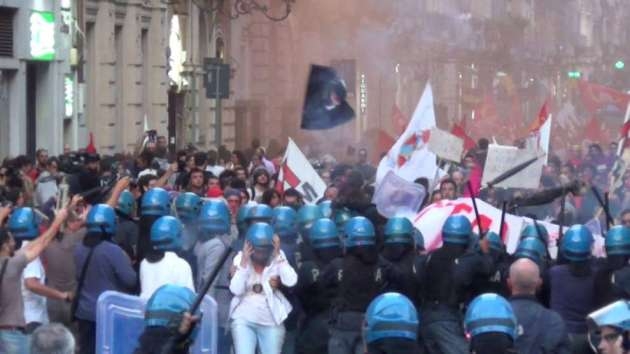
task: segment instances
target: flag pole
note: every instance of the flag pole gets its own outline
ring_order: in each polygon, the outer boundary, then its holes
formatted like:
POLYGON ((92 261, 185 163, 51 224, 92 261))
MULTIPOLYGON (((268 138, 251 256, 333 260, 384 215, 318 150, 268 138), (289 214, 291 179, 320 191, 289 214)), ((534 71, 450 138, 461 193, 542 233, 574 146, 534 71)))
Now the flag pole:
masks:
POLYGON ((473 190, 472 185, 470 181, 468 181, 467 184, 471 197, 474 210, 479 231, 480 239, 480 240, 483 239, 484 235, 481 222, 480 216, 477 205, 475 196, 473 190))

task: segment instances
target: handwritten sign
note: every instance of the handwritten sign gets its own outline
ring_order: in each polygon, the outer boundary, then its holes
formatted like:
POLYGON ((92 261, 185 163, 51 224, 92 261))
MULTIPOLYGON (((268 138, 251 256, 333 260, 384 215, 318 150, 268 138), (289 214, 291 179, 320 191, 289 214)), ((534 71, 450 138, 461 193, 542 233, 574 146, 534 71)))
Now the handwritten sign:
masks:
MULTIPOLYGON (((537 151, 529 149, 518 149, 518 147, 497 145, 491 144, 489 148, 482 179, 482 186, 486 184, 507 171, 537 156, 537 151)), ((538 188, 544 163, 544 159, 538 159, 538 160, 516 174, 496 185, 494 187, 507 188, 518 188, 533 189, 538 188)))
POLYGON ((430 131, 429 145, 429 149, 439 157, 444 160, 456 162, 460 162, 464 148, 464 143, 462 139, 446 131, 441 130, 434 126, 430 131))

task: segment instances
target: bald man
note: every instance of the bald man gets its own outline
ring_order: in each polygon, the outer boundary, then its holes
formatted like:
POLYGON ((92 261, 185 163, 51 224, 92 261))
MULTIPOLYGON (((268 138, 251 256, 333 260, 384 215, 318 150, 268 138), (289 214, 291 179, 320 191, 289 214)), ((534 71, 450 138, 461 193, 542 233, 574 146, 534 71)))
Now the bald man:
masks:
POLYGON ((536 294, 537 290, 542 284, 538 265, 527 258, 517 259, 511 266, 507 282, 512 294, 510 301, 519 324, 519 336, 514 344, 519 353, 540 354, 570 354, 570 343, 565 325, 560 315, 544 307, 537 301, 536 294))

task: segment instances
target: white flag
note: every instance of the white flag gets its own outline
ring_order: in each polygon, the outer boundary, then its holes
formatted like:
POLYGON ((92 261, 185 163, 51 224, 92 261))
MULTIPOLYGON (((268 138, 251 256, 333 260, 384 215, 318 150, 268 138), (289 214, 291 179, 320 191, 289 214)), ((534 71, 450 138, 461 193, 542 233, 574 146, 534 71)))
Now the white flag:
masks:
POLYGON ((428 82, 409 123, 403 134, 399 138, 379 164, 377 171, 376 180, 377 186, 389 171, 393 171, 399 176, 408 181, 412 181, 420 177, 425 177, 432 181, 435 179, 437 174, 436 155, 428 149, 428 144, 431 128, 436 127, 436 121, 433 102, 433 96, 430 84, 428 82))
POLYGON ((326 189, 325 183, 320 177, 296 144, 290 137, 287 148, 278 177, 278 182, 282 190, 293 188, 297 190, 302 194, 304 202, 309 204, 313 204, 323 197, 326 189))
POLYGON ((551 134, 552 116, 550 114, 548 118, 545 122, 541 127, 539 131, 539 145, 542 151, 544 151, 546 155, 544 159, 546 165, 547 164, 549 155, 550 142, 551 134))

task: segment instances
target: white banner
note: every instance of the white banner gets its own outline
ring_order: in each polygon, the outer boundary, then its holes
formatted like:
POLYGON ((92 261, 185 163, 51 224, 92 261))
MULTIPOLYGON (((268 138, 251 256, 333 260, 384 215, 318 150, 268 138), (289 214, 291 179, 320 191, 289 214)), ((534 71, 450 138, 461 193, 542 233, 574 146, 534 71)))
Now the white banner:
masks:
MULTIPOLYGON (((461 198, 453 201, 445 200, 432 204, 424 209, 414 217, 410 219, 414 225, 423 234, 425 247, 429 252, 440 247, 442 243, 441 230, 444 223, 450 215, 464 215, 472 222, 474 232, 479 232, 471 198, 461 198)), ((506 213, 503 237, 508 253, 512 253, 516 250, 520 237, 521 230, 529 224, 533 224, 533 220, 526 218, 506 213)), ((483 229, 499 233, 501 218, 501 210, 477 198, 477 204, 483 229)), ((554 259, 557 253, 557 242, 559 229, 558 225, 537 220, 538 225, 547 229, 549 236, 548 250, 554 259)), ((595 233, 595 243, 593 251, 594 256, 603 256, 603 238, 595 233)))
POLYGON ((290 137, 287 148, 278 177, 278 183, 282 184, 283 190, 293 188, 297 190, 302 194, 304 202, 309 204, 313 204, 323 197, 326 189, 325 183, 320 177, 296 144, 290 137))
POLYGON ((429 145, 429 150, 436 154, 440 158, 444 160, 451 161, 459 163, 461 160, 464 147, 464 143, 462 139, 448 132, 435 127, 430 130, 429 145))
POLYGON ((378 186, 371 201, 375 204, 378 211, 383 217, 390 218, 396 216, 402 216, 406 217, 416 215, 427 193, 423 186, 407 181, 397 175, 393 171, 389 171, 385 177, 378 186))
MULTIPOLYGON (((497 177, 509 170, 537 156, 536 150, 526 149, 518 149, 518 147, 497 145, 491 144, 489 147, 482 179, 482 186, 486 185, 497 177)), ((526 168, 498 184, 494 187, 505 188, 514 188, 537 189, 539 185, 543 167, 544 159, 540 158, 526 168)))

